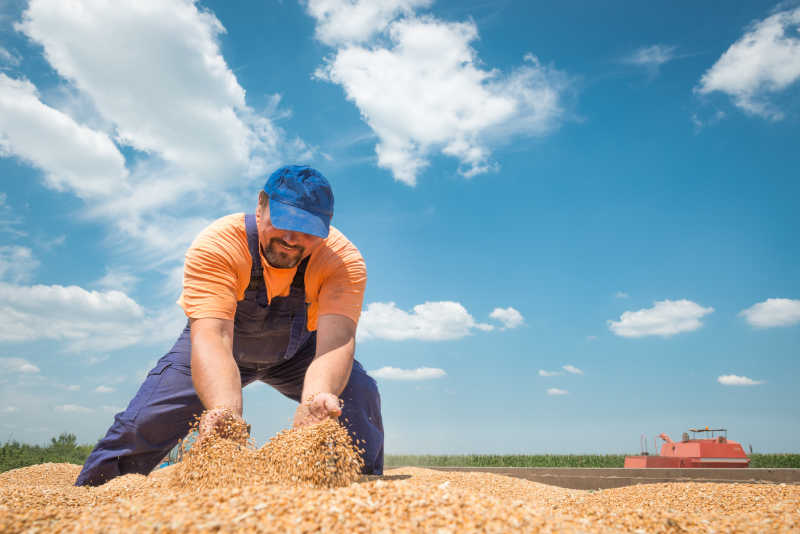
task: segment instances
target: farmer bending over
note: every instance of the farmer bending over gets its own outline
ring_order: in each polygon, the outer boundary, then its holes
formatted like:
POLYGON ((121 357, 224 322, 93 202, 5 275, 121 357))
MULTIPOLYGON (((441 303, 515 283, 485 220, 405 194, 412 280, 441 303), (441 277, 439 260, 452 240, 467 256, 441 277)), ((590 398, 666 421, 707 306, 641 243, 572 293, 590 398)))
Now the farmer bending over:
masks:
POLYGON ((338 415, 362 448, 366 474, 383 474, 383 430, 377 385, 354 357, 356 325, 360 314, 366 281, 366 266, 357 248, 339 231, 329 226, 333 211, 333 193, 327 180, 314 168, 288 165, 271 174, 259 196, 255 214, 232 214, 215 221, 197 237, 185 256, 183 291, 178 302, 188 317, 188 323, 171 350, 157 362, 124 412, 116 414, 114 423, 89 456, 75 485, 99 485, 119 475, 134 473, 148 474, 188 430, 196 415, 208 409, 200 423, 200 439, 217 432, 242 414, 242 387, 259 379, 299 403, 293 420, 296 427, 338 415))

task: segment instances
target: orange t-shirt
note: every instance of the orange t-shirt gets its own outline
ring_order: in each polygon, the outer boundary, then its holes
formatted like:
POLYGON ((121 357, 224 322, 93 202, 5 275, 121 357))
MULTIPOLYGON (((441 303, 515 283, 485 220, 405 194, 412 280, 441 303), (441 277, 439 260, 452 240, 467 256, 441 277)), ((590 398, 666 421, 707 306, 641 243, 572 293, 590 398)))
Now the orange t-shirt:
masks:
MULTIPOLYGON (((245 290, 249 283, 252 261, 248 246, 244 214, 240 213, 219 218, 197 236, 186 254, 184 267, 183 290, 178 302, 189 318, 209 318, 234 319, 238 300, 243 300, 245 290)), ((357 323, 360 315, 367 276, 365 263, 359 251, 340 231, 331 226, 328 237, 312 251, 304 276, 306 300, 309 304, 307 329, 311 331, 316 330, 318 316, 326 314, 345 315, 357 323)), ((260 252, 268 300, 276 296, 288 296, 296 268, 282 269, 270 267, 260 252)))

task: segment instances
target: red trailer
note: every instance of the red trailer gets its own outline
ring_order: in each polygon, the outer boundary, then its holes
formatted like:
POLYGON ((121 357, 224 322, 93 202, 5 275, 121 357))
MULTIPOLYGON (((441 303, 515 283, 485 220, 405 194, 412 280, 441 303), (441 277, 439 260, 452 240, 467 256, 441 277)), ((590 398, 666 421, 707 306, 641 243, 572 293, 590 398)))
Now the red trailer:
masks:
POLYGON ((674 442, 664 432, 659 436, 664 442, 661 448, 661 455, 648 455, 645 451, 642 455, 625 457, 624 468, 712 468, 716 467, 729 468, 748 467, 750 461, 739 443, 727 439, 727 429, 712 429, 706 427, 701 429, 688 429, 692 434, 691 440, 688 433, 684 432, 681 442, 674 442), (702 437, 698 438, 699 433, 702 437))

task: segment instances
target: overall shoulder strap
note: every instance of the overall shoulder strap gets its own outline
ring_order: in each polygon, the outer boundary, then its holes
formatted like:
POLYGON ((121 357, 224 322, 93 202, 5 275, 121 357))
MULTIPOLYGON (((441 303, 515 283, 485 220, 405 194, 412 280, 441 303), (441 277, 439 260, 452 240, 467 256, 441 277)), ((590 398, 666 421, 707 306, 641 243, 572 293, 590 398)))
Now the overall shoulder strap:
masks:
POLYGON ((256 273, 259 277, 263 276, 262 271, 260 256, 258 236, 258 230, 256 222, 256 218, 254 214, 245 214, 245 222, 248 245, 252 260, 251 277, 256 273))
POLYGON ((292 317, 290 340, 283 358, 288 359, 292 357, 300 347, 309 337, 306 327, 308 319, 308 305, 305 301, 305 288, 304 277, 310 256, 303 259, 298 266, 290 288, 290 296, 299 307, 292 317))
POLYGON ((297 268, 295 275, 291 284, 291 291, 300 290, 304 293, 305 289, 304 278, 308 263, 309 263, 310 255, 301 261, 297 268))
POLYGON ((258 234, 258 230, 255 215, 246 213, 245 218, 246 231, 248 242, 248 246, 251 256, 251 265, 250 280, 245 294, 245 298, 254 298, 262 306, 266 306, 268 301, 265 282, 263 276, 262 266, 260 256, 258 234))

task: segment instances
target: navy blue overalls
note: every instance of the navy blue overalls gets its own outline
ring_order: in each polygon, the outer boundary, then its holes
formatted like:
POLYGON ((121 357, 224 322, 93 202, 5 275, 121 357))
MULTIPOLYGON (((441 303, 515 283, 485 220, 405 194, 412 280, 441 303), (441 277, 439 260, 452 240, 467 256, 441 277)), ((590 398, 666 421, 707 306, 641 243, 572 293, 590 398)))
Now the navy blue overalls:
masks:
MULTIPOLYGON (((192 384, 190 364, 191 355, 190 330, 188 323, 172 349, 157 362, 126 409, 117 415, 113 424, 91 453, 76 481, 76 485, 99 485, 117 476, 132 473, 148 474, 188 430, 195 417, 204 410, 192 384)), ((308 332, 304 278, 308 257, 299 264, 288 297, 276 297, 268 304, 258 244, 258 234, 254 215, 246 215, 245 219, 252 262, 251 280, 242 300, 238 302, 234 322, 233 355, 239 367, 243 387, 257 380, 263 381, 295 401, 300 401, 305 373, 315 354, 316 346, 316 332, 308 332)), ((348 384, 340 396, 344 403, 340 420, 364 448, 365 474, 383 474, 383 430, 379 395, 376 383, 365 371, 358 361, 354 361, 348 384)))

